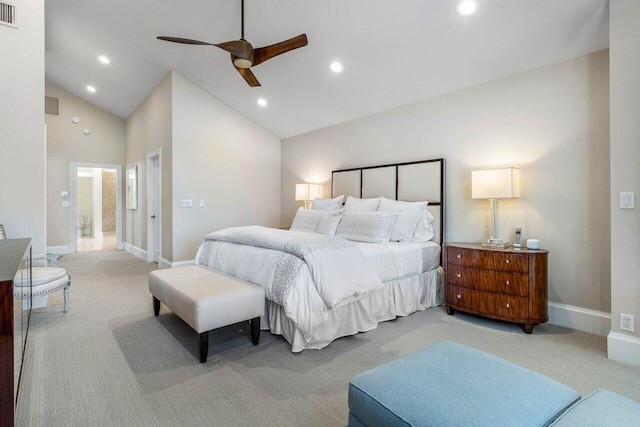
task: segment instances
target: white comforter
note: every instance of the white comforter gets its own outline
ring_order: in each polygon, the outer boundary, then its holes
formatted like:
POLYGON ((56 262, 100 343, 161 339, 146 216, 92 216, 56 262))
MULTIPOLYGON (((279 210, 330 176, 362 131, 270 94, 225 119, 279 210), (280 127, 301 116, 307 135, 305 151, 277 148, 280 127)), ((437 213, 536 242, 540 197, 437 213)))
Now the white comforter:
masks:
POLYGON ((282 306, 286 313, 307 339, 326 321, 328 311, 359 299, 384 286, 376 270, 372 268, 356 245, 344 239, 312 233, 296 232, 253 226, 224 229, 207 235, 196 257, 196 262, 259 285, 265 289, 266 297, 282 306))

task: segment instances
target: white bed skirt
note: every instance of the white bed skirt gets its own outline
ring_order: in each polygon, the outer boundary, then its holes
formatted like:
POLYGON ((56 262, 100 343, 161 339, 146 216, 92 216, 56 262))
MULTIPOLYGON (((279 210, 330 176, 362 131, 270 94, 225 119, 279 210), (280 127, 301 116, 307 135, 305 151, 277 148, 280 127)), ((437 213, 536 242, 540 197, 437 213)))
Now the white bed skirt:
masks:
POLYGON ((273 334, 282 335, 292 346, 292 352, 299 352, 305 349, 322 349, 338 338, 375 329, 379 322, 393 319, 399 316, 405 316, 417 311, 440 305, 443 301, 442 268, 438 268, 424 273, 385 283, 383 288, 370 294, 358 301, 340 307, 329 312, 328 320, 316 331, 311 339, 307 340, 290 319, 286 317, 284 310, 279 304, 267 300, 265 313, 260 320, 262 329, 269 330, 273 334))

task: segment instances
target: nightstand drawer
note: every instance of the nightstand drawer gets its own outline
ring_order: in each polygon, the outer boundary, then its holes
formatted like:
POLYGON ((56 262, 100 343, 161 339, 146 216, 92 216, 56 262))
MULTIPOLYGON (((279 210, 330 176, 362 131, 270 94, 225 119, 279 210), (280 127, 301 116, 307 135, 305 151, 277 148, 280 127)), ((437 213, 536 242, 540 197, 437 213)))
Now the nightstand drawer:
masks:
POLYGON ((523 254, 515 254, 510 252, 506 252, 464 249, 455 247, 447 247, 447 258, 448 264, 492 270, 526 273, 528 272, 528 257, 523 254))
POLYGON ((446 275, 447 283, 462 286, 473 289, 484 291, 494 292, 513 295, 528 296, 528 275, 521 273, 513 273, 465 267, 454 265, 448 265, 446 275))
POLYGON ((448 304, 472 311, 483 314, 512 319, 526 319, 528 316, 528 298, 516 296, 499 294, 470 289, 452 285, 447 287, 446 298, 448 304))
POLYGON ((478 267, 480 263, 481 251, 477 250, 473 250, 455 247, 447 247, 447 260, 448 264, 471 267, 478 267))
POLYGON ((528 273, 528 256, 521 254, 516 254, 508 252, 483 252, 483 258, 482 256, 483 264, 479 267, 494 270, 524 273, 528 273))

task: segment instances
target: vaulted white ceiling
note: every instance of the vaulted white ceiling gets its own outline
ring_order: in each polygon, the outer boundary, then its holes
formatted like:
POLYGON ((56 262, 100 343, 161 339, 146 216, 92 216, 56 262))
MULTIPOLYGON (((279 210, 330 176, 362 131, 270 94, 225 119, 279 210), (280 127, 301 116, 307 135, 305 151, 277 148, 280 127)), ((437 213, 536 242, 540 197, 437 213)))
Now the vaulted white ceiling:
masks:
POLYGON ((181 45, 155 40, 160 35, 190 38, 216 43, 240 39, 240 0, 84 0, 47 0, 46 5, 46 80, 123 118, 127 118, 170 70, 175 70, 226 104, 237 110, 280 138, 292 136, 576 57, 608 47, 608 0, 479 0, 480 8, 476 15, 464 19, 455 13, 456 0, 245 0, 245 38, 256 47, 272 44, 306 32, 309 45, 251 68, 263 87, 250 88, 232 66, 228 54, 218 48, 181 45), (331 73, 329 65, 334 59, 342 62, 345 70, 340 74, 331 73), (107 55, 112 63, 106 66, 98 61, 98 55, 107 55), (259 96, 268 99, 268 107, 257 106, 259 96), (97 93, 88 93, 86 85, 96 86, 97 93))

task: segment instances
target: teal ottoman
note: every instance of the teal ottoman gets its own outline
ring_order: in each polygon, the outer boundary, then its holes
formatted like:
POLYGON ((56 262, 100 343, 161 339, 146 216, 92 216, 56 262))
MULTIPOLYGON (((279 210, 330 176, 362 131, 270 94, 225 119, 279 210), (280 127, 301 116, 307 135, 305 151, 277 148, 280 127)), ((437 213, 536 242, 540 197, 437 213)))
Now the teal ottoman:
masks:
POLYGON ((578 392, 560 383, 535 372, 477 350, 451 342, 441 342, 360 374, 351 379, 348 392, 349 414, 349 427, 438 426, 548 426, 562 413, 581 398, 578 392))
POLYGON ((559 417, 553 426, 562 427, 577 426, 584 427, 608 426, 625 427, 636 427, 640 425, 640 403, 606 390, 597 389, 572 407, 559 417))

